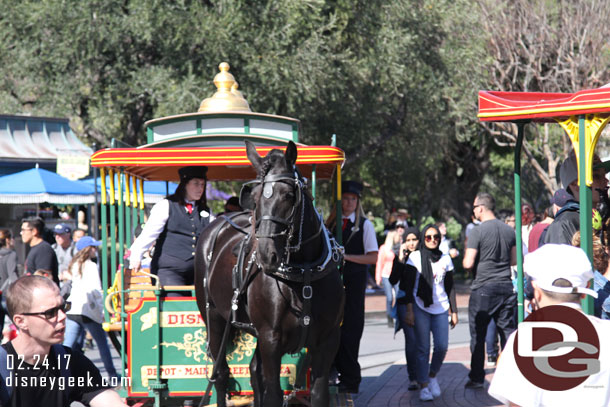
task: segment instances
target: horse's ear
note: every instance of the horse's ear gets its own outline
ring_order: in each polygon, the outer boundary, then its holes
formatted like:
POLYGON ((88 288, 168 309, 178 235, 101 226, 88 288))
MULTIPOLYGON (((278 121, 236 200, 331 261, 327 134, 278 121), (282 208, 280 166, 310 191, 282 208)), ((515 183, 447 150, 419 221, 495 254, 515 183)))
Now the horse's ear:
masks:
POLYGON ((296 162, 298 153, 297 148, 294 142, 290 141, 289 140, 285 153, 285 157, 287 162, 290 166, 294 166, 296 162))
POLYGON ((249 160, 259 175, 262 167, 262 159, 256 150, 255 145, 251 142, 247 140, 245 140, 246 148, 247 152, 247 156, 249 160))

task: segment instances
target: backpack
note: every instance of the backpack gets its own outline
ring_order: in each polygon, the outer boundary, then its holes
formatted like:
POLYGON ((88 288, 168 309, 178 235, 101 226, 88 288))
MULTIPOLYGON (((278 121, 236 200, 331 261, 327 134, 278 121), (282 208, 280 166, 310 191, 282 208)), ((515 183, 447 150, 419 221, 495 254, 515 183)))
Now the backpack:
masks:
MULTIPOLYGON (((13 375, 12 371, 8 369, 7 358, 8 354, 6 348, 0 344, 0 406, 8 406, 12 395, 12 386, 10 387, 6 386, 6 379, 13 375)), ((70 376, 70 370, 66 363, 60 363, 60 367, 61 375, 66 383, 67 383, 70 376)), ((66 354, 66 349, 60 344, 52 345, 52 348, 57 356, 60 357, 59 360, 65 360, 62 356, 66 354)), ((70 391, 68 387, 68 393, 65 395, 69 396, 70 391)))

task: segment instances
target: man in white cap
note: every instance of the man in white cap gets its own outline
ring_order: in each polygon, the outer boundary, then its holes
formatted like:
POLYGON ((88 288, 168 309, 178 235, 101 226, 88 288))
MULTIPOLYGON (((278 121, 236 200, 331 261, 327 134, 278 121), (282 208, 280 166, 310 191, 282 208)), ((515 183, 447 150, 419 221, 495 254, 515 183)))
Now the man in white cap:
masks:
POLYGON ((508 406, 575 406, 584 402, 592 406, 610 406, 610 322, 583 313, 580 307, 580 301, 586 294, 597 298, 597 293, 586 286, 593 277, 591 264, 584 251, 579 248, 567 245, 547 244, 525 257, 524 270, 532 279, 535 312, 522 323, 517 331, 510 336, 504 351, 501 355, 488 393, 508 406))

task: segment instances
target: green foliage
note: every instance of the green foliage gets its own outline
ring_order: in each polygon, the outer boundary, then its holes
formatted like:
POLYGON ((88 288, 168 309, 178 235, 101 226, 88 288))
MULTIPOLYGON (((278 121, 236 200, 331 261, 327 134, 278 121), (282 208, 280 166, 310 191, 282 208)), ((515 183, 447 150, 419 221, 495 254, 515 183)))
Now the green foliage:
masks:
POLYGON ((457 243, 459 245, 461 241, 461 235, 463 227, 462 226, 455 218, 451 217, 445 223, 447 231, 447 236, 457 243))
MULTIPOLYGON (((511 59, 500 56, 493 49, 502 38, 496 30, 517 25, 495 23, 512 16, 511 3, 485 0, 259 0, 162 1, 158 0, 101 1, 47 0, 43 2, 4 0, 0 21, 0 109, 1 113, 69 117, 74 130, 87 141, 106 146, 113 137, 135 146, 145 143, 145 122, 150 119, 196 111, 201 101, 216 91, 211 81, 221 61, 227 61, 253 111, 300 118, 302 126, 301 143, 327 145, 333 133, 347 156, 343 177, 365 182, 364 209, 378 215, 393 208, 404 207, 422 224, 437 219, 448 219, 449 236, 470 218, 472 199, 481 187, 493 193, 503 207, 512 201, 512 145, 497 146, 490 132, 498 129, 483 128, 477 118, 477 91, 484 89, 515 90, 528 75, 500 75, 497 69, 511 59)), ((526 140, 534 160, 545 163, 545 146, 565 152, 566 140, 560 128, 533 127, 526 140)), ((546 198, 540 175, 524 160, 524 197, 538 209, 546 198)), ((551 30, 545 41, 561 40, 562 9, 542 0, 530 3, 532 13, 546 13, 551 30)), ((610 53, 606 44, 598 53, 586 43, 593 62, 589 71, 578 68, 580 77, 603 79, 610 53)), ((332 184, 319 181, 316 205, 328 216, 332 203, 332 184)), ((540 37, 510 32, 533 47, 540 37)), ((588 83, 584 80, 563 80, 558 89, 566 92, 565 83, 588 83)), ((548 46, 544 61, 552 61, 554 48, 548 46)), ((239 186, 226 184, 226 188, 236 195, 239 186)), ((528 1, 519 0, 519 10, 527 10, 528 1)), ((572 12, 580 5, 566 2, 572 12)), ((543 68, 551 72, 554 66, 545 62, 543 68)), ((538 85, 552 86, 539 80, 538 85)))

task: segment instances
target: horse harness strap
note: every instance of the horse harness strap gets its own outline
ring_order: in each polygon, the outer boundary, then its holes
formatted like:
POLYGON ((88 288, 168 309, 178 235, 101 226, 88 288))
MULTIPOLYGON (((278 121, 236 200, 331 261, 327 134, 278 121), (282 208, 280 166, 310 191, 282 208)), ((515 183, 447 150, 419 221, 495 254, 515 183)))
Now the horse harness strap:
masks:
POLYGON ((245 323, 237 321, 237 312, 239 308, 239 300, 245 293, 252 280, 261 269, 258 268, 254 269, 256 256, 256 250, 252 251, 244 270, 245 257, 247 256, 249 244, 252 234, 249 234, 243 238, 240 244, 240 248, 237 261, 232 271, 232 278, 233 296, 231 300, 231 324, 238 329, 244 329, 251 332, 254 332, 256 337, 256 329, 252 323, 245 323), (251 271, 255 269, 254 273, 251 271))
MULTIPOLYGON (((232 227, 236 230, 243 234, 248 235, 248 231, 236 224, 236 223, 232 220, 243 212, 234 212, 227 215, 222 215, 218 217, 222 219, 226 222, 232 227)), ((223 226, 217 228, 214 232, 213 238, 211 239, 212 247, 206 259, 208 263, 210 263, 214 253, 217 239, 220 233, 223 228, 223 226)))
MULTIPOLYGON (((221 350, 226 348, 227 342, 232 325, 240 329, 254 328, 252 324, 246 324, 235 321, 238 307, 238 297, 242 294, 249 283, 256 273, 250 276, 256 253, 254 250, 247 266, 247 274, 245 279, 237 278, 235 275, 243 270, 244 253, 252 234, 247 234, 240 244, 240 250, 237 262, 233 269, 233 286, 236 287, 235 282, 239 283, 240 288, 235 291, 231 303, 231 317, 227 318, 220 346, 221 350)), ((211 389, 216 381, 218 374, 218 368, 221 358, 217 358, 214 362, 211 376, 209 379, 207 387, 199 405, 201 407, 209 404, 211 397, 211 389)), ((207 282, 207 272, 209 266, 206 270, 206 276, 204 279, 204 287, 207 299, 206 303, 207 321, 210 321, 209 310, 210 310, 209 295, 209 288, 207 282)), ((244 233, 243 229, 234 223, 230 217, 222 216, 228 223, 237 230, 244 233)), ((213 242, 215 242, 222 227, 219 227, 215 233, 213 242)), ((212 250, 207 260, 211 261, 212 250)), ((207 352, 210 357, 209 351, 209 340, 207 352)))

